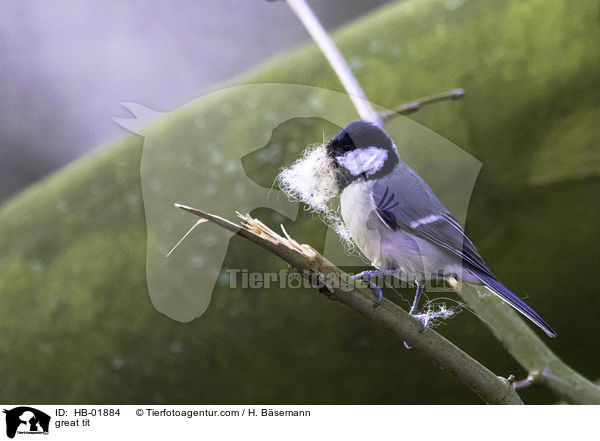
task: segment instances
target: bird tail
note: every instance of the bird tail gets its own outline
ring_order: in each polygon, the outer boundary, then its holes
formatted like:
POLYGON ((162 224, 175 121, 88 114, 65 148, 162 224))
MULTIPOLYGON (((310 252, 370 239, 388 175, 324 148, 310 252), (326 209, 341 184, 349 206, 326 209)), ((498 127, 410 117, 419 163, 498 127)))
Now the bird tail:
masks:
POLYGON ((548 336, 553 338, 557 336, 556 332, 531 308, 521 299, 513 293, 500 282, 494 278, 486 274, 472 272, 473 276, 477 278, 480 282, 491 290, 495 294, 530 320, 543 330, 548 336))

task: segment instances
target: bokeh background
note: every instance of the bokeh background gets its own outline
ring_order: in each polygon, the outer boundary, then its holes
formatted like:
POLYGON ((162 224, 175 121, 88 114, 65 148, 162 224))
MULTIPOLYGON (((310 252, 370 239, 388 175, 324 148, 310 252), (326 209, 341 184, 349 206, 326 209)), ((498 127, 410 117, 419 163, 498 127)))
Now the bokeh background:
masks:
MULTIPOLYGON (((162 0, 147 2, 137 0, 97 2, 86 0, 75 3, 63 0, 50 3, 37 0, 7 0, 2 2, 0 20, 0 128, 2 148, 0 152, 0 200, 7 198, 29 183, 51 172, 104 143, 127 132, 113 122, 112 117, 129 115, 118 103, 125 101, 137 102, 162 111, 170 111, 200 96, 216 84, 237 75, 279 52, 293 49, 308 39, 308 35, 285 3, 262 0, 182 1, 175 4, 162 0)), ((310 3, 327 29, 331 30, 391 0, 356 1, 319 0, 310 3)))
MULTIPOLYGON (((4 402, 59 403, 479 403, 472 392, 379 326, 312 291, 238 290, 218 285, 206 315, 185 325, 168 318, 153 308, 146 286, 146 224, 140 177, 143 138, 121 129, 110 117, 129 115, 118 103, 131 100, 165 112, 180 108, 154 127, 167 138, 193 144, 197 132, 184 130, 196 123, 198 115, 214 115, 229 102, 197 99, 205 92, 220 85, 267 82, 300 84, 342 90, 337 79, 284 3, 238 2, 121 3, 3 2, 0 23, 0 127, 0 190, 5 201, 0 208, 0 396, 4 402), (104 143, 101 148, 19 192, 20 188, 104 143)), ((600 5, 597 1, 489 0, 409 0, 402 2, 340 2, 311 2, 330 30, 348 23, 333 34, 370 100, 390 108, 410 99, 462 86, 468 92, 464 100, 431 106, 411 118, 454 142, 483 163, 467 217, 467 230, 492 269, 558 331, 559 337, 548 344, 570 365, 593 380, 599 377, 600 300, 594 280, 600 261, 598 249, 600 97, 600 5)), ((249 177, 266 187, 272 172, 335 129, 320 121, 304 120, 282 125, 265 148, 278 152, 278 163, 259 152, 243 160, 249 177)), ((526 375, 474 315, 465 311, 438 330, 499 375, 526 375)), ((277 272, 284 264, 236 238, 230 243, 224 267, 277 272)), ((325 229, 305 211, 294 222, 265 208, 251 213, 273 226, 281 222, 297 240, 319 245, 325 229)), ((225 154, 236 158, 236 142, 258 117, 253 115, 224 136, 225 154)), ((527 403, 553 403, 556 398, 538 387, 521 393, 527 403)), ((287 102, 285 96, 257 98, 256 106, 265 112, 287 102)), ((200 155, 189 164, 201 173, 208 165, 200 155)), ((231 184, 217 181, 217 189, 231 184)))

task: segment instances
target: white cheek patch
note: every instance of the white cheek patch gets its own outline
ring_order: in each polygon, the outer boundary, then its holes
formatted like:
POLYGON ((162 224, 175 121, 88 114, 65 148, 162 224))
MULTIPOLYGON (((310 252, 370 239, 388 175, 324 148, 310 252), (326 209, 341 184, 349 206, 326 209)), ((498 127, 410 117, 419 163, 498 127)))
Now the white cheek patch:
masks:
POLYGON ((364 173, 368 175, 376 174, 383 166, 388 156, 388 150, 372 146, 369 147, 356 149, 348 152, 341 156, 336 157, 337 162, 346 169, 354 176, 357 176, 364 173))

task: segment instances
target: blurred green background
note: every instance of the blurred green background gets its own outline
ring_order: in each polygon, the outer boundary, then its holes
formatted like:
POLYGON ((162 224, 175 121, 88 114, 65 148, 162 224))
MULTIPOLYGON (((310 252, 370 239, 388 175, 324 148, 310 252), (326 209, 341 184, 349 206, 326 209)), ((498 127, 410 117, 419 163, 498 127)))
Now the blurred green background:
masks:
MULTIPOLYGON (((479 399, 456 380, 376 324, 311 290, 237 290, 218 285, 206 315, 185 325, 156 312, 148 296, 145 271, 146 230, 139 169, 144 138, 133 134, 106 150, 85 157, 6 202, 0 210, 0 294, 2 301, 0 328, 0 396, 4 402, 61 403, 134 403, 427 404, 480 403, 479 399)), ((432 105, 412 118, 455 143, 484 163, 469 208, 467 231, 494 272, 557 330, 559 338, 547 342, 560 357, 591 380, 599 377, 600 300, 593 277, 600 265, 598 234, 600 175, 600 3, 594 0, 576 2, 535 0, 473 1, 413 0, 391 5, 345 27, 333 36, 371 101, 387 107, 454 87, 464 87, 468 95, 461 101, 432 105)), ((310 45, 277 58, 230 84, 276 82, 302 84, 342 90, 317 48, 310 45)), ((478 319, 466 311, 440 328, 440 332, 499 375, 525 375, 478 319)), ((240 239, 232 239, 223 267, 276 272, 286 265, 240 239)), ((314 120, 301 129, 279 130, 282 165, 298 155, 304 146, 322 140, 324 125, 314 120)), ((324 227, 302 209, 296 222, 284 222, 288 231, 299 241, 314 244, 322 239, 324 227)), ((155 130, 175 133, 187 119, 225 103, 198 101, 157 124, 155 130)), ((260 183, 260 168, 276 169, 258 155, 245 157, 244 164, 249 176, 260 183)), ((556 399, 543 389, 529 388, 520 393, 527 403, 552 403, 556 399)), ((251 213, 274 227, 282 217, 266 208, 251 213)), ((230 136, 243 136, 244 127, 230 136)), ((198 171, 207 165, 197 160, 198 171)), ((265 97, 263 105, 278 97, 265 97)))

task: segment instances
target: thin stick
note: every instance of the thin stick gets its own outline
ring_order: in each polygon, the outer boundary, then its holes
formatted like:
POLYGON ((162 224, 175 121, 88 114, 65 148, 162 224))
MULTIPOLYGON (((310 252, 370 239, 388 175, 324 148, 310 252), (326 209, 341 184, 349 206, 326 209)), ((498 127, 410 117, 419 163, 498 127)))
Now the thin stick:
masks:
POLYGON ((185 234, 169 252, 165 257, 169 257, 172 253, 183 241, 196 227, 198 225, 208 221, 205 219, 199 219, 185 234))
POLYGON ((406 115, 414 113, 420 110, 423 106, 443 101, 451 101, 460 99, 466 95, 464 89, 453 89, 448 91, 420 98, 403 104, 390 111, 382 112, 379 115, 383 121, 387 121, 401 115, 406 115))
POLYGON ((357 110, 360 116, 363 120, 373 122, 382 128, 382 121, 378 113, 375 111, 367 100, 364 93, 343 57, 305 0, 286 0, 289 6, 297 16, 311 36, 320 48, 343 85, 357 110))

